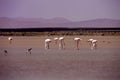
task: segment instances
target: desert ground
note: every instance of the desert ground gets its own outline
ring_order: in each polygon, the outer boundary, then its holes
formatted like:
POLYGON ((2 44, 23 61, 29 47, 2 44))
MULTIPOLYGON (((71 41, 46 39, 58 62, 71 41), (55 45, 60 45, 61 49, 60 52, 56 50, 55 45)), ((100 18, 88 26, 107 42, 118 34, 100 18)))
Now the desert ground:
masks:
POLYGON ((13 39, 11 44, 9 44, 8 37, 9 36, 1 36, 0 39, 0 80, 120 80, 120 36, 64 36, 65 38, 65 48, 64 50, 60 50, 58 49, 58 45, 55 45, 53 41, 51 42, 49 50, 45 50, 44 47, 44 41, 47 37, 53 40, 54 37, 59 37, 57 36, 13 36, 13 39), (90 49, 90 44, 86 41, 90 38, 92 38, 98 40, 98 42, 97 49, 93 50, 90 49), (78 50, 74 49, 74 43, 73 38, 75 37, 79 37, 83 39, 80 44, 80 49, 78 50), (26 53, 27 48, 32 48, 31 54, 26 53), (4 54, 4 50, 7 50, 8 54, 5 56, 4 54))

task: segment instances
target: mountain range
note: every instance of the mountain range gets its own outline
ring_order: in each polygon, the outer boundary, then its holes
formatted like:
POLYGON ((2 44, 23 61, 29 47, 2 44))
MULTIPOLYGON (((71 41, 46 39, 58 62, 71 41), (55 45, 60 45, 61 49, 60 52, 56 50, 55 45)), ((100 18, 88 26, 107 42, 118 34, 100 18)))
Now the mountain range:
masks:
POLYGON ((0 28, 3 28, 1 29, 6 28, 4 29, 9 28, 7 29, 11 28, 9 29, 14 28, 56 28, 60 27, 65 28, 120 28, 120 20, 108 19, 96 19, 92 20, 80 21, 72 21, 65 18, 59 17, 50 19, 40 18, 12 18, 4 17, 0 17, 0 28))

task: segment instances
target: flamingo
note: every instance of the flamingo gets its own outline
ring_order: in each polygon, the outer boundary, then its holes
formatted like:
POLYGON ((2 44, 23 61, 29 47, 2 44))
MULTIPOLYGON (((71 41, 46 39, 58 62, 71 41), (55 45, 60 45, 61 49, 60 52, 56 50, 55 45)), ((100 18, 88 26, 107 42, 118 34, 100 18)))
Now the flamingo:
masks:
POLYGON ((91 50, 98 48, 97 47, 97 40, 93 39, 89 39, 88 42, 91 42, 91 50))
POLYGON ((7 56, 8 52, 7 50, 4 50, 4 55, 7 56))
POLYGON ((25 52, 31 54, 31 52, 32 48, 27 49, 27 52, 25 52))
POLYGON ((57 44, 58 40, 57 36, 55 39, 54 37, 55 44, 57 44))
POLYGON ((78 38, 74 38, 74 42, 75 42, 74 46, 76 46, 76 49, 79 50, 79 44, 82 39, 81 39, 77 37, 78 38))
POLYGON ((45 39, 45 49, 49 49, 50 47, 51 39, 45 39))
POLYGON ((9 42, 11 45, 13 38, 12 37, 8 37, 9 42))
POLYGON ((65 46, 64 37, 60 37, 59 40, 59 49, 65 49, 65 46))

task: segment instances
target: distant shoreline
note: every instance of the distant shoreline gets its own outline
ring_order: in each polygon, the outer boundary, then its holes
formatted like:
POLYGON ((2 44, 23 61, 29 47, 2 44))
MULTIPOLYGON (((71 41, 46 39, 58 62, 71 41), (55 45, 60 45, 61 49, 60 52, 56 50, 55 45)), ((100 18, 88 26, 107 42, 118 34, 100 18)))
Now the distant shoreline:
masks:
POLYGON ((50 36, 51 35, 99 35, 103 36, 108 35, 115 35, 120 36, 120 28, 15 28, 17 29, 13 28, 15 29, 0 29, 0 36, 35 36, 46 35, 50 36))
POLYGON ((45 28, 0 28, 0 32, 40 32, 53 31, 77 31, 75 30, 79 31, 77 30, 82 31, 80 30, 85 31, 120 31, 120 28, 73 28, 59 27, 55 28, 57 27, 49 27, 51 28, 47 27, 45 28))

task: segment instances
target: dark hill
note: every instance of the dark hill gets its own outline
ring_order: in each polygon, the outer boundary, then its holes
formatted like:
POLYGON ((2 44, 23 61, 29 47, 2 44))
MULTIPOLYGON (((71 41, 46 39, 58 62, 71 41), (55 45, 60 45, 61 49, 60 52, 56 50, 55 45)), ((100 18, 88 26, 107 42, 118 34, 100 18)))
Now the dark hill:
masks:
POLYGON ((64 18, 55 18, 51 19, 37 18, 14 18, 0 17, 0 28, 6 28, 4 29, 9 28, 7 29, 14 28, 60 28, 58 27, 65 28, 120 28, 120 20, 104 19, 86 20, 88 21, 78 21, 74 22, 66 19, 64 18))

